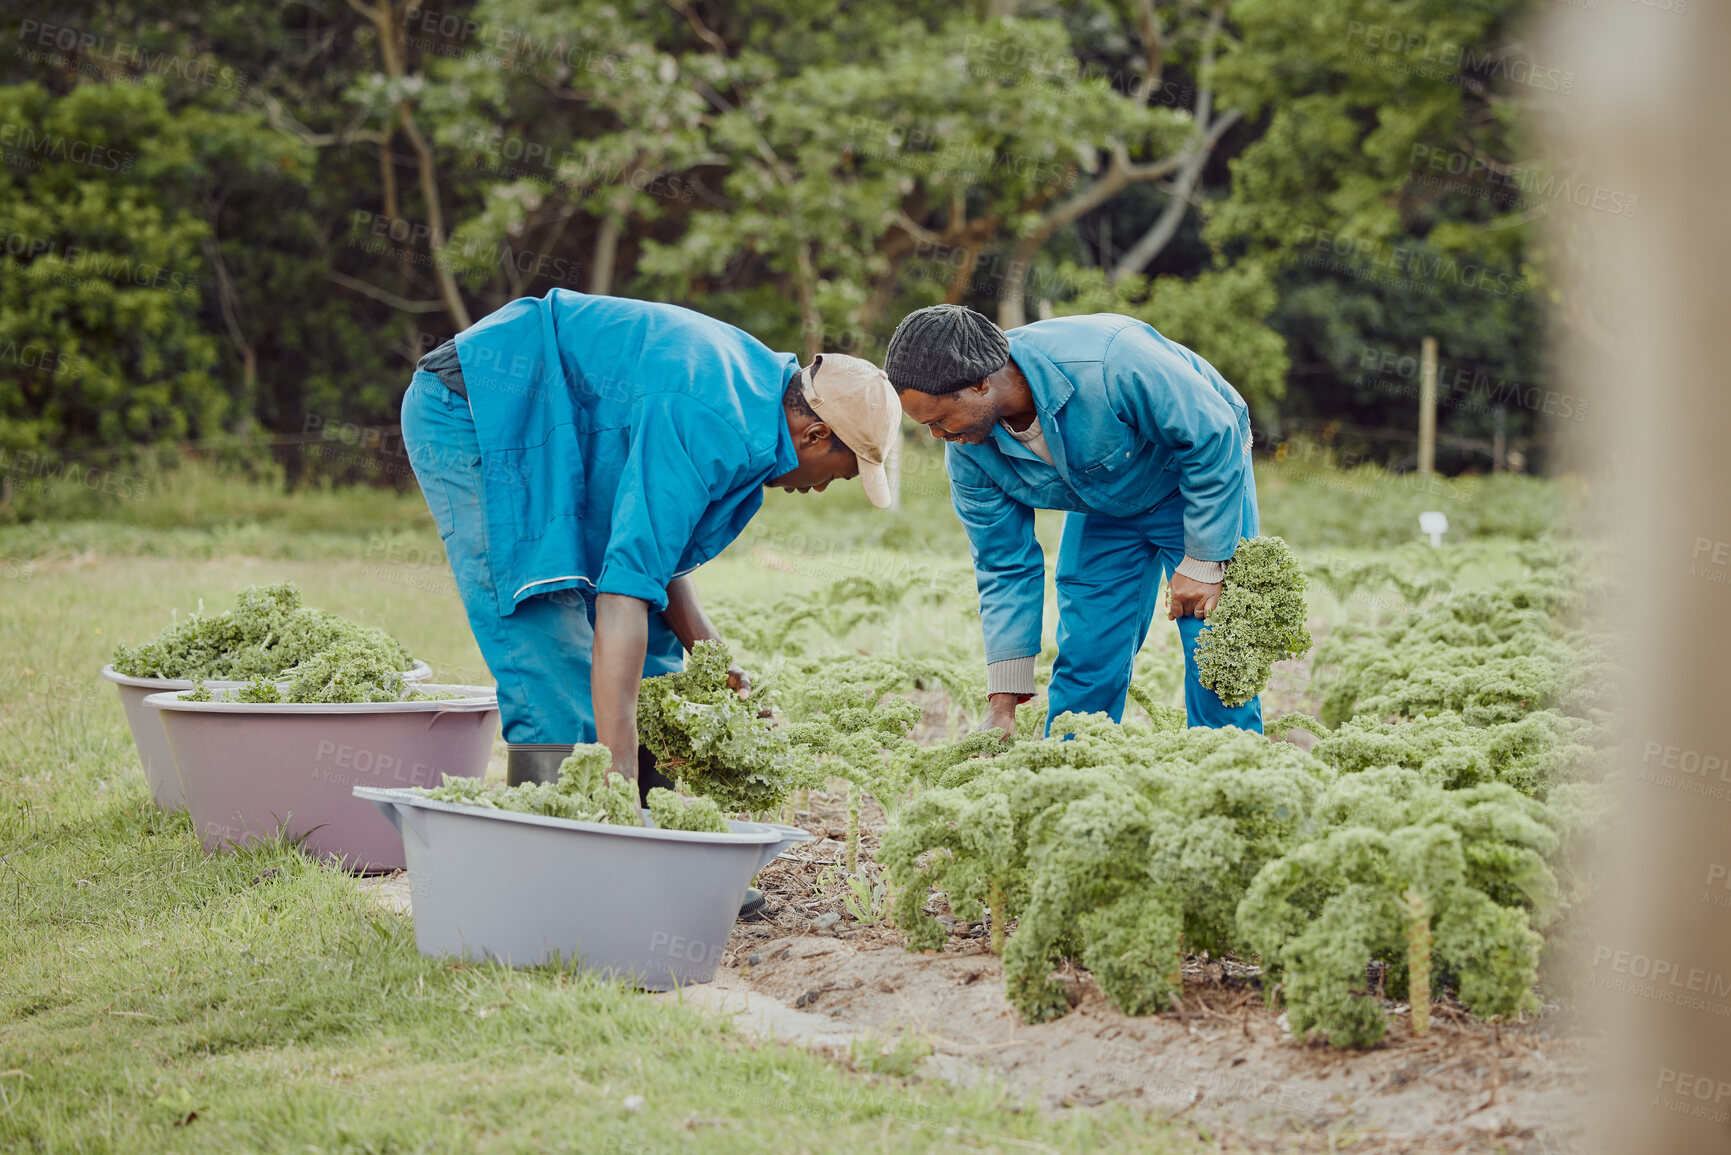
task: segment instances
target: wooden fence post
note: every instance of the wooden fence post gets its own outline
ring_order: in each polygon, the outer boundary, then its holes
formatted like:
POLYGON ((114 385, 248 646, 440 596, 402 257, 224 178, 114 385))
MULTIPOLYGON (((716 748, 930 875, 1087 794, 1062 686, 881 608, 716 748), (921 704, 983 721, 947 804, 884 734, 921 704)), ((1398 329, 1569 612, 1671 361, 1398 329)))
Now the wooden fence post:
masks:
POLYGON ((1418 456, 1417 470, 1422 476, 1434 473, 1436 425, 1437 345, 1435 337, 1427 336, 1422 340, 1418 456))

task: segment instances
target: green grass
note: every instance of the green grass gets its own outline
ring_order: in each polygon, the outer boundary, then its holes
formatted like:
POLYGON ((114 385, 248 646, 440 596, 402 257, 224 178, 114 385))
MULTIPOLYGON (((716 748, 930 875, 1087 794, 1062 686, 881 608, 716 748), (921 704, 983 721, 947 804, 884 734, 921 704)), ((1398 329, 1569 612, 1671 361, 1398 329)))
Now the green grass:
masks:
POLYGON ((991 1150, 1007 1137, 1068 1149, 1144 1150, 1163 1146, 1157 1127, 1120 1112, 1059 1119, 1005 1111, 992 1091, 957 1093, 938 1085, 848 1075, 814 1054, 737 1038, 711 1018, 577 974, 455 964, 419 957, 407 919, 377 910, 347 878, 278 845, 229 856, 205 856, 182 818, 159 815, 133 790, 86 809, 78 823, 8 823, 7 915, 0 1146, 49 1151, 593 1151, 932 1150, 958 1144, 991 1150), (635 1114, 624 1103, 635 1094, 646 1104, 635 1114))

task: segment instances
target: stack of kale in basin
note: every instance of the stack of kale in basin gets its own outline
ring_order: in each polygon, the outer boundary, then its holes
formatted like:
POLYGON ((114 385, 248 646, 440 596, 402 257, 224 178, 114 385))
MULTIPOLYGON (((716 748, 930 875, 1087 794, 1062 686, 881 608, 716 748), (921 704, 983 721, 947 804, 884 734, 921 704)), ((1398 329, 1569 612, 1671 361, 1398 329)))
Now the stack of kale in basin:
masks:
MULTIPOLYGON (((310 703, 379 702, 402 700, 408 687, 403 675, 414 663, 406 648, 379 628, 363 626, 333 613, 304 605, 300 591, 292 582, 247 587, 237 594, 235 608, 210 615, 200 610, 173 623, 153 640, 136 646, 116 645, 114 670, 126 676, 188 680, 195 683, 192 700, 212 700, 204 681, 246 681, 234 699, 254 703, 285 702, 310 703), (286 692, 277 683, 288 683, 286 692)), ((416 691, 416 697, 450 696, 416 691)))

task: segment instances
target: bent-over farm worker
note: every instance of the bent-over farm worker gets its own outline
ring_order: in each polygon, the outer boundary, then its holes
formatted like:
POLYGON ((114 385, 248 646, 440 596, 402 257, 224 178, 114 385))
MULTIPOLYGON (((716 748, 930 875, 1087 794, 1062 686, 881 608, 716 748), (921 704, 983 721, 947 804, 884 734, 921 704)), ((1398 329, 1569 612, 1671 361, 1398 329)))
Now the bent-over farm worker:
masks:
POLYGON ((944 440, 954 507, 968 535, 981 602, 990 708, 986 724, 1013 733, 1015 705, 1032 697, 1043 629, 1044 556, 1034 534, 1034 509, 1066 510, 1057 567, 1058 650, 1048 691, 1048 718, 1067 712, 1122 714, 1137 654, 1151 624, 1161 579, 1169 580, 1169 616, 1177 620, 1186 665, 1185 704, 1190 726, 1262 728, 1258 698, 1232 709, 1198 680, 1194 644, 1221 592, 1225 568, 1241 538, 1257 536, 1258 519, 1247 404, 1204 359, 1134 318, 1111 314, 1054 318, 1004 332, 986 317, 967 307, 939 304, 904 317, 889 345, 884 366, 907 414, 944 440))
MULTIPOLYGON (((543 297, 514 300, 422 358, 403 401, 401 426, 412 466, 437 524, 470 626, 497 685, 511 783, 552 779, 574 743, 599 741, 611 749, 613 770, 640 779, 636 716, 640 679, 681 669, 682 651, 718 634, 700 605, 690 573, 733 541, 760 507, 765 486, 808 492, 857 475, 875 507, 891 503, 883 457, 899 434, 901 411, 882 371, 859 358, 825 354, 805 368, 735 327, 681 307, 554 289, 543 297)), ((750 683, 736 666, 729 681, 743 695, 750 683)))

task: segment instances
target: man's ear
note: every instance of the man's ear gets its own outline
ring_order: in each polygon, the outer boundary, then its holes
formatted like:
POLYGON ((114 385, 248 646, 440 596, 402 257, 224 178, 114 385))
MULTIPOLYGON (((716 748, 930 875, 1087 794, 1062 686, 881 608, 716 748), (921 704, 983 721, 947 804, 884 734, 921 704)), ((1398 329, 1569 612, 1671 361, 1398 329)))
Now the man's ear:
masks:
POLYGON ((821 442, 832 438, 831 428, 824 422, 818 419, 807 426, 801 436, 802 441, 809 446, 816 446, 821 442))

